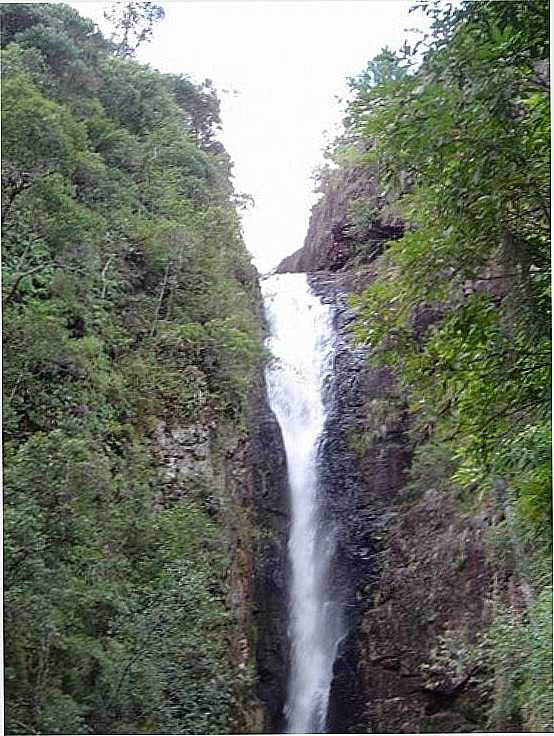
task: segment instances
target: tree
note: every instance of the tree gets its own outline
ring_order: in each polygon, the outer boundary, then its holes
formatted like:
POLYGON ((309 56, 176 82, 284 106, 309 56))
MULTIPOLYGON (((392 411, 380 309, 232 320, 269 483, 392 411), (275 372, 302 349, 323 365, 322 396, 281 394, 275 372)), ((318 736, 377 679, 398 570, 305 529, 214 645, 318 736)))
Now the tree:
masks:
POLYGON ((115 54, 122 58, 133 57, 140 45, 151 40, 154 25, 165 17, 165 13, 162 7, 147 0, 143 0, 136 2, 125 2, 120 0, 113 3, 110 10, 104 12, 104 17, 112 23, 114 28, 111 39, 115 46, 115 54))

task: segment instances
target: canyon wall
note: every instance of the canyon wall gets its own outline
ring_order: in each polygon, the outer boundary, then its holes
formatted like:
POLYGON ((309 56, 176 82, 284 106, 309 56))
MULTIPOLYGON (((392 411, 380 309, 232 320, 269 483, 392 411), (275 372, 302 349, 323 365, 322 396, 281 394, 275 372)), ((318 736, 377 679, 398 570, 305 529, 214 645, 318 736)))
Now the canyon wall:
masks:
MULTIPOLYGON (((458 732, 486 730, 490 695, 483 683, 477 652, 491 619, 491 601, 500 593, 516 607, 521 603, 521 586, 513 566, 505 561, 492 564, 487 554, 487 535, 499 520, 498 509, 484 505, 477 508, 460 495, 460 490, 449 483, 450 469, 446 460, 439 456, 422 470, 421 457, 428 457, 424 438, 411 435, 406 399, 389 369, 371 366, 371 348, 353 346, 349 326, 356 314, 348 305, 348 294, 363 291, 377 275, 379 266, 376 257, 386 242, 384 224, 390 226, 389 235, 396 237, 404 229, 390 209, 377 209, 372 236, 381 225, 382 240, 370 236, 361 246, 343 236, 349 231, 349 206, 352 191, 375 198, 375 184, 358 168, 341 194, 334 188, 314 207, 305 248, 282 262, 277 271, 309 270, 312 289, 333 307, 339 344, 326 393, 328 416, 322 442, 321 476, 327 514, 334 520, 339 541, 332 586, 341 581, 348 631, 338 653, 330 699, 327 728, 330 733, 381 733, 458 732)), ((414 318, 415 339, 438 314, 423 308, 414 318)))
POLYGON ((264 377, 260 369, 250 390, 248 420, 248 429, 242 429, 232 423, 224 424, 208 418, 193 425, 170 427, 160 421, 156 431, 157 451, 160 467, 157 504, 159 510, 195 499, 207 500, 225 535, 222 541, 229 562, 226 579, 227 605, 235 623, 229 630, 229 657, 235 668, 233 731, 239 733, 275 733, 283 730, 282 717, 288 678, 288 651, 286 597, 289 496, 285 454, 280 429, 267 401, 264 377))
MULTIPOLYGON (((321 197, 312 209, 307 233, 303 246, 291 255, 283 259, 276 269, 276 273, 299 272, 337 271, 357 260, 368 262, 382 252, 384 242, 401 236, 405 228, 390 198, 380 194, 376 177, 371 166, 362 164, 329 170, 323 175, 320 184, 321 197)), ((403 180, 403 185, 407 185, 407 181, 403 180)))
MULTIPOLYGON (((430 473, 423 487, 414 488, 410 471, 416 446, 408 437, 409 419, 393 375, 387 369, 368 367, 368 350, 353 346, 347 329, 355 314, 346 304, 345 291, 353 286, 347 274, 318 273, 311 276, 312 287, 334 306, 339 342, 334 371, 327 394, 329 412, 324 435, 321 472, 328 516, 335 520, 339 540, 335 576, 343 582, 348 633, 337 656, 328 717, 328 730, 332 733, 406 733, 483 730, 486 702, 472 658, 463 654, 478 646, 478 637, 490 621, 489 601, 495 587, 505 587, 514 572, 490 565, 485 554, 485 533, 493 521, 494 512, 463 512, 458 501, 441 486, 435 487, 430 473)), ((435 469, 441 484, 441 468, 435 469)))
POLYGON ((254 572, 255 587, 253 604, 256 645, 257 695, 264 708, 263 733, 278 733, 284 730, 283 715, 288 680, 287 593, 288 561, 287 550, 289 519, 289 491, 285 452, 280 429, 276 419, 267 402, 265 383, 261 380, 252 392, 249 417, 250 431, 250 464, 255 492, 254 506, 256 523, 256 533, 254 572))
MULTIPOLYGON (((156 454, 159 470, 157 510, 201 500, 208 505, 222 532, 221 544, 228 562, 225 584, 227 607, 233 623, 227 627, 228 655, 235 672, 232 688, 234 705, 230 733, 278 733, 284 730, 283 714, 288 680, 287 590, 288 568, 289 489, 285 451, 280 427, 268 402, 263 360, 259 362, 249 381, 246 415, 243 422, 231 417, 225 420, 209 409, 192 424, 184 425, 159 422, 155 432, 156 454)), ((253 290, 255 315, 263 333, 267 331, 261 292, 257 284, 253 290)))

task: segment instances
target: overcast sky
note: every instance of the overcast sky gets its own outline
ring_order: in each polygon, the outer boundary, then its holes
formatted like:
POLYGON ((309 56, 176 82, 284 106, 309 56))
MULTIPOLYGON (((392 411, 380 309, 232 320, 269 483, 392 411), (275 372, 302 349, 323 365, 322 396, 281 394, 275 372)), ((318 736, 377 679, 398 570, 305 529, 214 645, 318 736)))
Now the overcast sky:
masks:
MULTIPOLYGON (((311 206, 317 198, 313 193, 312 171, 323 162, 322 151, 327 141, 333 138, 341 119, 341 106, 335 98, 347 95, 346 78, 358 74, 370 59, 386 45, 398 50, 406 38, 405 29, 424 23, 421 13, 408 14, 412 1, 396 0, 175 0, 162 3, 167 16, 155 29, 153 41, 139 50, 138 59, 166 72, 189 74, 195 80, 211 78, 219 91, 222 102, 223 141, 234 162, 235 188, 255 197, 255 208, 244 216, 245 241, 259 270, 265 272, 275 267, 281 258, 301 246, 306 232, 311 206)), ((101 14, 108 4, 95 2, 71 2, 72 6, 106 28, 101 14)))

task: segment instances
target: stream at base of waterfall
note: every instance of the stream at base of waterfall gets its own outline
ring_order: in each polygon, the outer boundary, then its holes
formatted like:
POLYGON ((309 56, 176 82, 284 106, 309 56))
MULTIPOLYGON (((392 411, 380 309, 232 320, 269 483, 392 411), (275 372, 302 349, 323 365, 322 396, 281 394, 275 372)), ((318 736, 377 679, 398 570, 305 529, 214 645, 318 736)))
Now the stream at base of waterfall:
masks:
POLYGON ((286 453, 291 499, 291 525, 288 548, 290 565, 289 610, 290 672, 285 710, 288 733, 324 733, 334 662, 339 642, 344 633, 340 603, 331 599, 330 575, 335 543, 330 521, 323 518, 318 490, 318 452, 325 421, 324 389, 326 376, 332 371, 335 337, 330 308, 312 293, 305 274, 284 274, 267 277, 262 282, 265 309, 270 331, 267 345, 273 356, 266 371, 269 402, 281 428, 286 453))

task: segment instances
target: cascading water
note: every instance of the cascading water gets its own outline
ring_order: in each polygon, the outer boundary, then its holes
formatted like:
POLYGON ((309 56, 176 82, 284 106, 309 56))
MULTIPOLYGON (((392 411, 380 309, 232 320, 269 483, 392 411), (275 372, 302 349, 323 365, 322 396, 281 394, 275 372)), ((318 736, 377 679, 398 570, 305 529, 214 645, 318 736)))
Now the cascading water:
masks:
POLYGON ((343 633, 340 606, 331 599, 330 569, 334 548, 331 526, 322 518, 318 496, 317 453, 325 418, 323 395, 324 380, 331 368, 334 338, 330 309, 312 293, 305 274, 287 274, 268 277, 261 283, 270 331, 268 345, 275 359, 266 370, 269 401, 280 425, 285 447, 291 494, 292 521, 289 542, 289 556, 291 568, 289 611, 289 636, 291 648, 291 668, 285 712, 289 733, 324 733, 333 668, 338 644, 343 633))

